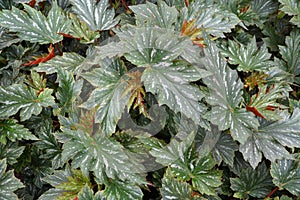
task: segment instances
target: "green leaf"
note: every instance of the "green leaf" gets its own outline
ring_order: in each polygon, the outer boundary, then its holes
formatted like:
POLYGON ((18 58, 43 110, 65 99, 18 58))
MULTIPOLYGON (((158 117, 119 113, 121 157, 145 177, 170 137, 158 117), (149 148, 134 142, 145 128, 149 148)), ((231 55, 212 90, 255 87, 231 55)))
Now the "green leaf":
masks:
POLYGON ((252 96, 250 102, 249 106, 256 109, 263 117, 263 118, 267 120, 271 120, 275 121, 281 119, 281 117, 278 112, 278 109, 283 109, 287 108, 287 107, 278 102, 286 97, 287 97, 289 91, 293 91, 292 90, 289 86, 285 87, 287 86, 280 84, 275 84, 271 86, 265 85, 259 88, 259 92, 255 95, 252 96))
POLYGON ((292 193, 294 195, 298 196, 300 193, 300 169, 299 162, 294 160, 283 159, 272 163, 271 167, 271 171, 270 171, 273 178, 273 183, 281 189, 285 189, 292 193))
POLYGON ((163 64, 165 65, 155 65, 150 68, 145 69, 142 76, 142 80, 147 91, 157 95, 157 100, 160 105, 166 105, 174 111, 183 113, 185 115, 189 118, 193 119, 195 123, 202 123, 201 115, 207 108, 199 102, 203 98, 204 94, 200 90, 199 88, 190 84, 190 82, 198 80, 201 76, 204 77, 210 74, 206 71, 202 69, 202 74, 195 68, 191 68, 183 66, 175 66, 169 65, 163 64))
POLYGON ((96 39, 100 37, 100 36, 99 32, 91 31, 87 25, 84 21, 80 21, 76 15, 71 14, 70 16, 72 23, 69 34, 76 38, 79 38, 81 43, 87 44, 92 43, 94 43, 96 39))
POLYGON ((85 22, 92 31, 96 31, 109 30, 109 29, 114 27, 118 22, 118 20, 114 19, 115 15, 115 13, 113 9, 109 9, 109 5, 108 0, 101 0, 97 2, 98 1, 90 0, 70 0, 73 5, 72 9, 75 14, 77 14, 78 18, 85 22))
POLYGON ((235 190, 234 197, 241 199, 248 199, 249 197, 250 196, 258 198, 264 198, 271 190, 273 186, 271 177, 268 169, 264 163, 263 162, 255 171, 251 168, 247 168, 243 170, 239 177, 240 178, 230 178, 231 186, 231 188, 234 192, 235 190))
MULTIPOLYGON (((226 10, 220 8, 220 6, 216 3, 211 3, 214 1, 203 1, 199 0, 197 1, 193 1, 188 7, 183 8, 182 12, 181 21, 183 22, 187 22, 195 20, 195 26, 203 31, 203 29, 209 34, 218 37, 225 37, 224 33, 231 32, 231 29, 235 27, 240 21, 238 17, 234 14, 226 10)), ((196 35, 200 37, 202 35, 196 35)))
POLYGON ((4 144, 0 144, 0 158, 1 160, 5 158, 7 159, 7 163, 10 165, 11 165, 18 162, 17 160, 23 152, 25 148, 24 146, 18 146, 18 143, 14 142, 10 142, 5 145, 4 144))
POLYGON ((102 59, 106 57, 123 56, 132 63, 140 67, 145 67, 151 65, 172 61, 178 57, 184 50, 189 50, 185 48, 191 43, 188 39, 178 36, 178 33, 168 29, 168 30, 157 27, 146 27, 138 28, 131 26, 130 29, 120 30, 116 30, 116 34, 120 41, 112 41, 106 45, 100 47, 96 47, 97 50, 94 56, 97 59, 102 59))
POLYGON ((109 183, 105 185, 104 195, 107 199, 108 200, 125 200, 142 199, 143 195, 142 190, 137 186, 133 184, 110 179, 109 183))
POLYGON ((157 0, 157 5, 150 2, 146 2, 146 4, 141 4, 133 6, 130 6, 130 9, 135 13, 136 21, 137 26, 143 26, 145 25, 153 27, 157 26, 161 28, 165 28, 168 29, 172 28, 177 20, 178 12, 175 7, 169 7, 164 1, 160 0, 157 0))
POLYGON ((59 144, 53 132, 52 131, 52 124, 48 123, 49 122, 44 122, 43 126, 37 131, 40 141, 34 143, 34 145, 38 147, 40 149, 46 151, 40 157, 49 160, 51 160, 53 169, 56 169, 62 166, 63 164, 61 157, 61 152, 62 152, 61 148, 61 144, 59 144))
POLYGON ((152 147, 150 151, 150 154, 156 158, 156 162, 157 162, 165 166, 169 165, 179 160, 179 162, 184 163, 187 158, 185 158, 185 152, 189 151, 196 133, 193 132, 189 133, 184 133, 187 134, 183 141, 178 141, 178 138, 173 138, 168 145, 164 146, 163 143, 158 142, 157 144, 153 145, 152 143, 152 147))
POLYGON ((42 200, 52 200, 54 199, 59 200, 72 199, 77 196, 78 193, 87 185, 91 185, 90 180, 89 182, 89 178, 85 177, 80 170, 70 169, 68 166, 64 171, 60 170, 61 171, 55 171, 54 174, 46 176, 46 177, 42 179, 51 185, 51 186, 55 187, 45 192, 39 199, 42 200))
POLYGON ((21 139, 30 140, 38 140, 38 138, 34 135, 26 128, 22 125, 21 124, 17 124, 17 120, 12 119, 8 119, 6 120, 1 120, 0 123, 0 133, 1 131, 0 141, 1 143, 6 144, 6 139, 10 139, 9 140, 14 142, 17 140, 23 140, 21 139))
POLYGON ((94 193, 92 189, 90 189, 90 187, 86 184, 84 188, 78 193, 78 200, 105 200, 105 198, 101 191, 97 192, 94 197, 94 193))
POLYGON ((234 152, 238 150, 238 147, 235 141, 234 142, 232 138, 230 135, 226 134, 222 133, 224 134, 221 134, 218 141, 213 149, 212 154, 215 161, 220 165, 222 160, 223 161, 229 165, 233 165, 234 153, 234 152))
POLYGON ((51 95, 53 91, 52 89, 46 88, 38 94, 38 91, 24 85, 19 84, 15 84, 5 88, 0 87, 0 117, 7 117, 11 116, 15 114, 20 110, 20 117, 22 122, 28 119, 33 115, 37 115, 41 113, 43 107, 53 106, 55 104, 54 99, 51 95))
POLYGON ((74 75, 78 74, 81 70, 83 64, 85 60, 85 58, 78 54, 73 52, 71 53, 65 53, 67 52, 63 53, 63 56, 56 56, 47 62, 41 63, 36 67, 34 69, 39 72, 44 72, 48 74, 56 73, 58 70, 58 69, 62 68, 73 73, 74 73, 74 75))
POLYGON ((240 71, 251 72, 255 71, 253 70, 260 71, 266 71, 273 65, 271 61, 270 60, 271 54, 269 53, 267 48, 265 44, 258 49, 256 42, 256 38, 254 36, 250 43, 247 44, 247 46, 233 41, 229 40, 228 46, 224 45, 220 46, 221 52, 224 56, 229 58, 228 60, 230 64, 237 65, 238 65, 237 69, 240 71))
POLYGON ((216 193, 215 189, 221 186, 222 184, 221 179, 222 175, 222 171, 218 170, 214 170, 213 167, 215 166, 215 162, 211 156, 207 156, 200 158, 195 164, 194 163, 195 167, 192 172, 193 176, 192 181, 192 185, 197 188, 198 191, 202 194, 212 195, 216 195, 216 193))
POLYGON ((179 181, 173 177, 167 174, 171 174, 170 173, 168 169, 167 170, 166 174, 162 180, 162 188, 159 190, 161 190, 162 198, 164 200, 188 200, 191 198, 192 190, 189 184, 185 182, 179 181))
POLYGON ((83 79, 75 81, 72 73, 66 70, 59 68, 57 72, 58 78, 57 82, 59 83, 59 86, 56 93, 56 96, 58 100, 59 101, 58 106, 59 107, 57 112, 62 115, 63 115, 72 111, 76 98, 81 92, 81 91, 83 84, 83 79))
POLYGON ((15 43, 19 42, 22 40, 14 33, 9 33, 7 29, 3 27, 0 27, 0 49, 2 49, 6 47, 8 47, 15 43))
POLYGON ((211 121, 211 123, 218 125, 218 128, 222 131, 230 128, 231 135, 233 139, 238 141, 242 143, 246 142, 247 138, 252 135, 252 129, 257 129, 259 124, 257 120, 252 113, 248 112, 244 109, 239 108, 242 101, 242 91, 243 85, 236 71, 232 70, 227 66, 224 58, 220 56, 220 53, 215 45, 210 44, 206 50, 205 48, 206 59, 207 63, 206 67, 213 75, 203 79, 208 88, 210 92, 206 98, 206 101, 212 106, 211 110, 206 114, 206 118, 211 121))
POLYGON ((299 27, 300 27, 300 5, 299 1, 295 0, 279 0, 279 2, 284 6, 279 9, 281 10, 287 14, 293 16, 290 21, 291 22, 299 27))
POLYGON ((99 122, 103 133, 107 134, 111 134, 115 132, 116 125, 122 114, 128 102, 130 97, 129 92, 126 93, 126 89, 128 86, 125 75, 126 71, 126 67, 122 61, 118 59, 107 59, 102 61, 100 68, 95 68, 92 72, 88 72, 82 75, 85 79, 91 83, 95 88, 89 97, 89 99, 81 105, 84 108, 91 109, 95 107, 97 108, 95 122, 99 122))
POLYGON ((232 166, 234 161, 235 155, 235 151, 239 150, 238 149, 238 145, 236 143, 229 134, 224 133, 218 130, 218 129, 215 125, 211 125, 210 130, 210 131, 203 129, 199 129, 196 136, 196 144, 197 142, 196 148, 199 154, 203 155, 207 154, 211 152, 214 159, 218 165, 220 165, 222 161, 231 166, 232 166))
POLYGON ((18 198, 18 196, 14 193, 13 192, 18 189, 24 187, 24 186, 14 175, 12 170, 5 172, 7 167, 6 160, 7 159, 4 159, 0 161, 0 199, 7 200, 7 199, 12 200, 17 200, 18 198))
POLYGON ((282 60, 280 61, 281 65, 281 69, 288 73, 288 81, 290 78, 293 82, 296 76, 300 74, 300 30, 295 29, 295 30, 291 32, 290 36, 287 36, 285 40, 286 46, 279 46, 280 53, 282 56, 282 60))
MULTIPOLYGON (((131 37, 121 35, 121 41, 125 41, 125 56, 129 61, 138 66, 144 67, 148 65, 158 64, 160 63, 173 61, 175 59, 183 52, 184 48, 190 42, 186 40, 177 36, 177 34, 172 31, 156 28, 147 27, 143 28, 135 29, 131 37)), ((121 34, 130 34, 125 32, 121 34)))
POLYGON ((281 115, 282 119, 278 121, 272 122, 263 121, 260 126, 258 130, 253 132, 252 134, 244 144, 240 145, 239 149, 243 154, 245 160, 249 162, 254 169, 262 159, 262 152, 268 160, 273 162, 277 159, 287 158, 291 158, 290 153, 284 148, 287 147, 293 148, 295 147, 300 148, 300 128, 298 125, 300 122, 300 109, 296 108, 291 116, 287 112, 282 112, 281 115))
POLYGON ((52 7, 48 14, 47 19, 40 11, 34 10, 36 9, 30 7, 29 5, 23 4, 25 11, 20 10, 15 7, 12 8, 12 10, 3 10, 0 14, 0 25, 7 28, 13 32, 17 32, 20 38, 32 42, 38 42, 41 44, 56 43, 62 40, 63 36, 56 33, 63 32, 68 32, 70 24, 69 20, 65 16, 59 6, 54 2, 52 7))
POLYGON ((194 138, 195 134, 191 133, 181 142, 178 142, 174 137, 171 141, 167 146, 159 145, 153 145, 150 152, 156 159, 156 161, 164 165, 169 165, 170 171, 174 177, 182 181, 192 181, 193 186, 201 193, 211 195, 216 195, 215 188, 219 187, 222 183, 221 180, 222 172, 218 170, 214 170, 215 163, 211 156, 203 156, 202 158, 198 158, 195 152, 192 147, 192 142, 194 138))
POLYGON ((94 171, 96 177, 101 181, 103 181, 103 172, 110 178, 114 178, 118 177, 123 180, 131 178, 136 174, 140 173, 143 168, 139 161, 126 152, 126 149, 116 141, 98 135, 93 138, 88 135, 80 130, 74 131, 69 130, 65 130, 62 136, 58 135, 56 136, 66 138, 63 147, 62 158, 65 162, 69 160, 71 161, 73 167, 76 168, 80 167, 83 172, 87 175, 89 174, 89 171, 94 171))

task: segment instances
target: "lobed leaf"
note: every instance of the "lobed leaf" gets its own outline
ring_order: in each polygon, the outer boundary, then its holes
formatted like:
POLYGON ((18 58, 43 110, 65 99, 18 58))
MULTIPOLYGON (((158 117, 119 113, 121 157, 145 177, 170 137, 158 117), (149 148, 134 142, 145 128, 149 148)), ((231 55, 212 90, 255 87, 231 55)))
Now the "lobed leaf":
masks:
POLYGON ((294 160, 282 159, 272 163, 271 167, 271 171, 270 171, 273 178, 273 183, 277 186, 278 186, 280 190, 285 189, 286 189, 294 195, 298 196, 300 193, 300 169, 299 162, 294 160))
POLYGON ((55 104, 53 95, 51 95, 53 91, 52 89, 46 88, 41 92, 37 95, 38 91, 24 85, 19 84, 15 84, 5 88, 0 87, 0 116, 4 117, 8 117, 13 115, 20 111, 20 117, 22 122, 28 119, 33 115, 37 115, 41 113, 43 107, 53 106, 55 104))
POLYGON ((210 123, 216 124, 220 130, 225 130, 230 128, 231 134, 233 138, 241 143, 245 143, 247 139, 252 133, 252 129, 257 129, 259 124, 252 114, 244 109, 240 109, 239 106, 242 101, 242 91, 243 85, 241 81, 238 76, 237 72, 227 67, 225 60, 221 57, 219 52, 216 46, 210 44, 208 48, 209 49, 205 49, 206 59, 206 69, 213 74, 213 75, 203 79, 209 90, 209 93, 205 100, 212 106, 211 110, 206 114, 206 118, 212 122, 210 123))
POLYGON ((2 10, 0 13, 0 25, 8 29, 13 32, 17 32, 19 37, 25 40, 32 42, 38 42, 41 44, 56 43, 62 40, 63 37, 56 33, 63 32, 68 32, 69 30, 70 22, 63 13, 60 7, 55 3, 54 3, 46 18, 41 12, 36 10, 28 5, 23 4, 25 11, 20 10, 16 7, 12 7, 12 10, 2 10))
POLYGON ((63 53, 63 56, 56 56, 52 59, 47 62, 43 63, 41 63, 36 67, 34 69, 39 72, 44 72, 48 74, 56 73, 58 70, 62 68, 75 74, 75 75, 79 73, 82 69, 85 58, 78 54, 73 52, 71 53, 66 52, 68 53, 63 53))
POLYGON ((177 20, 178 12, 175 7, 171 7, 167 5, 164 1, 160 0, 157 0, 157 5, 150 2, 146 2, 146 4, 142 4, 138 5, 130 6, 130 9, 135 13, 136 23, 139 27, 147 25, 153 27, 157 26, 161 28, 172 29, 172 28, 177 20))
POLYGON ((240 152, 242 152, 245 160, 249 162, 253 168, 257 168, 258 164, 262 159, 262 152, 268 160, 273 162, 277 159, 287 158, 291 158, 290 154, 285 148, 286 146, 291 148, 295 147, 300 148, 300 129, 297 125, 300 121, 300 109, 296 108, 291 116, 288 113, 284 112, 281 115, 282 119, 278 121, 268 122, 263 122, 256 132, 255 130, 247 141, 239 147, 240 152))
POLYGON ((203 75, 198 72, 183 66, 161 65, 157 65, 150 68, 145 69, 142 76, 142 80, 147 91, 157 95, 157 100, 160 105, 166 105, 176 112, 181 112, 189 118, 193 119, 195 123, 201 123, 201 114, 207 109, 200 102, 204 95, 197 87, 190 84, 189 82, 197 80, 200 76, 205 76, 209 73, 203 70, 203 75), (197 73, 200 75, 197 78, 197 73))
POLYGON ((254 70, 259 71, 266 71, 273 65, 271 61, 270 60, 271 55, 265 45, 262 46, 258 49, 256 42, 256 38, 254 36, 250 43, 247 44, 247 46, 233 41, 229 39, 228 47, 224 46, 220 46, 221 52, 225 57, 228 57, 228 61, 229 63, 234 65, 238 65, 237 70, 241 71, 250 72, 248 71, 253 72, 254 70))
POLYGON ((84 108, 91 109, 96 107, 97 111, 96 112, 95 122, 100 123, 101 129, 104 134, 110 134, 114 133, 117 124, 129 100, 130 96, 130 91, 126 92, 127 85, 126 78, 126 68, 122 61, 118 59, 107 59, 102 61, 100 68, 95 68, 92 72, 88 72, 84 74, 82 74, 83 78, 90 82, 95 88, 90 95, 88 100, 81 105, 84 108))
POLYGON ((92 31, 98 31, 109 30, 109 29, 114 27, 118 22, 118 20, 114 19, 115 15, 115 13, 113 9, 109 9, 109 5, 108 0, 101 0, 97 2, 98 1, 90 0, 70 0, 73 5, 72 9, 74 13, 78 16, 78 18, 85 22, 92 31))
POLYGON ((264 163, 263 163, 256 169, 255 170, 251 168, 247 168, 242 171, 239 178, 230 178, 231 186, 231 188, 234 192, 235 190, 234 197, 241 199, 248 199, 249 197, 250 196, 258 198, 264 198, 270 191, 273 186, 271 177, 268 169, 264 163))
POLYGON ((293 16, 290 21, 291 22, 299 27, 300 27, 300 5, 299 1, 295 0, 279 0, 279 2, 284 6, 279 10, 281 10, 289 15, 293 16))
POLYGON ((0 133, 1 131, 0 142, 4 144, 8 143, 7 142, 7 139, 14 142, 17 140, 23 140, 21 139, 30 140, 38 140, 38 138, 34 135, 26 128, 22 125, 17 123, 17 120, 12 119, 8 119, 6 120, 1 120, 0 123, 0 133))
POLYGON ((0 199, 4 199, 17 200, 18 198, 18 196, 13 192, 16 190, 23 187, 25 186, 20 182, 20 180, 15 177, 12 170, 6 172, 7 165, 6 163, 6 159, 2 159, 4 160, 0 160, 0 199))

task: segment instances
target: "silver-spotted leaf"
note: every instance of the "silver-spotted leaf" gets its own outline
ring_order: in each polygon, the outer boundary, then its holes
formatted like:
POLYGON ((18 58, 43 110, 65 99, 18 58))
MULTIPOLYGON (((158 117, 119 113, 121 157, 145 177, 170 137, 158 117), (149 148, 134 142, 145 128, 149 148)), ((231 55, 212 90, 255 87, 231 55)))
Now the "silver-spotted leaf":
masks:
POLYGON ((210 123, 216 124, 220 130, 225 130, 230 128, 231 134, 234 140, 244 143, 251 134, 253 129, 257 129, 259 124, 257 120, 252 113, 246 111, 246 109, 241 109, 240 105, 242 101, 242 91, 243 85, 236 71, 233 70, 228 67, 224 58, 220 54, 216 46, 210 43, 209 48, 205 49, 206 59, 206 69, 214 75, 204 78, 204 82, 207 86, 209 90, 209 94, 206 98, 207 102, 212 106, 211 110, 206 114, 206 118, 212 122, 210 123))
MULTIPOLYGON (((206 107, 200 103, 200 101, 204 95, 197 86, 192 86, 189 82, 195 81, 200 78, 200 72, 192 68, 188 68, 184 66, 161 65, 157 65, 150 68, 148 68, 143 72, 142 79, 144 83, 147 92, 150 92, 158 96, 157 97, 158 103, 161 105, 166 105, 176 112, 181 112, 189 118, 193 119, 196 124, 201 123, 201 118, 200 114, 206 110, 206 107)), ((203 70, 204 74, 203 72, 201 75, 206 76, 210 74, 203 70)))
POLYGON ((300 193, 300 169, 299 162, 294 160, 283 159, 272 163, 271 167, 271 171, 270 171, 273 178, 273 183, 281 189, 285 189, 292 193, 294 195, 298 196, 300 193))
POLYGON ((272 54, 268 53, 268 50, 265 44, 258 49, 256 42, 256 38, 254 36, 253 39, 246 45, 248 46, 229 40, 227 48, 226 46, 220 46, 221 52, 225 57, 228 57, 228 60, 230 64, 238 65, 237 69, 240 71, 251 72, 255 70, 258 71, 266 71, 273 65, 271 61, 270 60, 271 55, 272 54))
POLYGON ((300 128, 298 125, 300 122, 300 109, 296 108, 291 115, 283 111, 281 114, 282 119, 277 121, 269 122, 263 121, 257 131, 254 131, 247 141, 239 147, 240 152, 242 152, 245 160, 249 162, 253 168, 257 167, 259 162, 262 160, 262 153, 269 160, 273 162, 277 159, 287 158, 291 158, 290 154, 285 147, 295 148, 294 147, 300 148, 300 128))
POLYGON ((20 188, 24 187, 24 186, 14 175, 13 171, 11 170, 7 172, 6 171, 7 166, 6 159, 2 159, 4 160, 0 160, 0 199, 5 200, 18 200, 18 196, 13 192, 20 188))
POLYGON ((8 119, 6 120, 1 120, 0 123, 0 131, 1 133, 0 138, 0 142, 4 144, 6 144, 8 138, 11 141, 15 142, 17 140, 23 140, 21 139, 30 140, 37 140, 39 139, 26 128, 22 125, 17 123, 17 120, 12 119, 8 119))
POLYGON ((163 28, 170 29, 174 25, 176 21, 178 16, 178 12, 175 7, 169 7, 164 1, 160 0, 158 0, 156 5, 150 2, 146 2, 146 4, 141 4, 133 6, 130 6, 130 8, 135 14, 135 15, 137 26, 143 26, 145 25, 153 27, 156 26, 163 28))
POLYGON ((15 7, 12 7, 12 10, 2 10, 0 13, 0 25, 9 29, 10 31, 17 32, 20 38, 32 42, 38 42, 42 44, 56 43, 62 40, 63 36, 56 33, 69 31, 70 22, 63 13, 60 7, 54 2, 50 11, 49 12, 47 17, 42 14, 41 12, 36 10, 28 5, 24 4, 23 5, 26 11, 26 12, 19 9, 15 7))
POLYGON ((250 195, 251 196, 257 198, 264 198, 269 193, 273 186, 271 177, 268 169, 264 163, 263 163, 255 170, 251 168, 247 168, 243 170, 242 171, 239 178, 230 178, 231 185, 231 189, 235 192, 234 197, 241 199, 248 199, 250 195))
POLYGON ((82 74, 83 78, 90 82, 95 87, 94 91, 92 87, 87 93, 91 92, 88 100, 82 104, 83 108, 91 109, 96 107, 97 111, 96 112, 95 122, 100 124, 102 132, 106 134, 110 134, 114 133, 117 124, 129 100, 130 96, 130 92, 125 92, 128 86, 125 75, 126 71, 126 67, 122 61, 118 59, 107 59, 102 61, 100 68, 95 68, 92 72, 88 72, 84 74, 82 74))
POLYGON ((108 0, 102 0, 98 1, 90 0, 71 0, 71 1, 73 5, 72 9, 74 12, 79 18, 80 19, 85 22, 92 31, 96 31, 109 30, 109 29, 114 27, 118 22, 118 20, 114 19, 115 15, 114 9, 110 9, 108 0))
POLYGON ((52 89, 46 88, 38 94, 39 91, 34 90, 34 89, 23 84, 15 84, 5 88, 0 87, 0 117, 8 117, 13 115, 20 111, 20 117, 22 122, 28 119, 33 115, 37 115, 41 113, 43 107, 53 106, 55 104, 53 95, 51 95, 53 91, 52 89))
POLYGON ((41 63, 36 67, 34 69, 39 72, 44 72, 48 74, 56 73, 58 69, 62 68, 75 74, 75 75, 79 73, 82 69, 82 65, 85 60, 85 58, 78 54, 73 52, 71 53, 66 52, 61 56, 56 56, 47 62, 41 63))

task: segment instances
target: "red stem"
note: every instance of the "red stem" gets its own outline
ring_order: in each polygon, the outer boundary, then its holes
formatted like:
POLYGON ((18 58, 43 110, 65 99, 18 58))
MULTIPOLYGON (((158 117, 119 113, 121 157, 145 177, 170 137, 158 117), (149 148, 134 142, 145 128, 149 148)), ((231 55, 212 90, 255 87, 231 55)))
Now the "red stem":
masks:
POLYGON ((271 197, 279 188, 277 186, 265 197, 267 198, 271 197))
POLYGON ((185 2, 186 7, 189 7, 189 0, 185 0, 184 2, 185 2))
POLYGON ((127 12, 129 9, 129 8, 126 3, 125 0, 121 0, 122 4, 126 10, 127 12))

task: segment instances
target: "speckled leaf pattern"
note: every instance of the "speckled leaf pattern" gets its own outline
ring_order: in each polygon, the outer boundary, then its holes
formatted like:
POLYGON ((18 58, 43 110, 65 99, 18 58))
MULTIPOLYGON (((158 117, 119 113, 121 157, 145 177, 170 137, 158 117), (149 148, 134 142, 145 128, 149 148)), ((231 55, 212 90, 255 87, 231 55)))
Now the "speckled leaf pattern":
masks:
POLYGON ((243 154, 245 160, 249 162, 253 168, 257 167, 262 158, 262 154, 269 160, 273 162, 277 159, 287 158, 291 158, 290 154, 285 147, 295 147, 300 148, 300 129, 299 125, 300 121, 300 109, 296 108, 293 113, 290 115, 284 111, 281 115, 282 119, 278 121, 272 122, 268 122, 264 121, 259 128, 258 131, 254 131, 247 141, 242 145, 241 144, 239 149, 243 154))
POLYGON ((240 71, 251 72, 255 70, 258 71, 266 71, 273 65, 270 59, 271 55, 268 51, 266 45, 261 46, 259 49, 257 48, 256 39, 254 36, 253 39, 246 45, 248 46, 233 41, 229 39, 228 46, 221 46, 221 52, 224 56, 229 58, 229 63, 234 65, 238 65, 237 69, 240 71))
POLYGON ((249 168, 243 169, 241 174, 240 174, 239 178, 230 178, 231 185, 231 189, 235 192, 234 197, 241 199, 248 199, 249 197, 250 196, 258 198, 263 198, 269 193, 273 186, 271 177, 268 169, 265 164, 266 163, 262 163, 255 171, 251 168, 249 168))
POLYGON ((53 95, 51 95, 53 91, 52 89, 46 88, 39 94, 36 93, 39 92, 25 85, 15 84, 5 88, 0 87, 0 116, 4 117, 8 117, 14 115, 20 110, 21 121, 24 121, 28 119, 33 115, 37 115, 41 113, 43 107, 53 106, 55 104, 53 95))
POLYGON ((118 20, 114 19, 115 15, 114 9, 110 9, 108 0, 101 0, 97 1, 91 0, 71 0, 71 1, 73 5, 72 9, 74 12, 79 18, 80 19, 85 22, 92 31, 96 31, 109 30, 109 29, 114 27, 118 22, 118 20))
POLYGON ((0 123, 0 134, 1 132, 0 138, 0 142, 4 144, 6 144, 8 138, 11 141, 15 142, 17 140, 23 140, 21 139, 30 140, 38 140, 38 138, 34 135, 26 128, 22 125, 17 123, 17 120, 12 119, 9 119, 5 120, 1 120, 0 123))
POLYGON ((82 75, 85 79, 91 83, 95 87, 94 91, 91 87, 91 93, 88 100, 82 104, 82 107, 90 109, 97 107, 95 122, 98 123, 100 122, 101 129, 104 134, 112 134, 115 130, 117 123, 121 116, 129 100, 130 96, 130 92, 126 92, 127 84, 128 84, 125 79, 126 68, 122 61, 118 59, 115 60, 111 59, 107 59, 102 61, 100 68, 95 68, 92 72, 88 72, 82 75))
POLYGON ((161 190, 162 198, 164 200, 186 200, 191 198, 191 192, 192 194, 191 186, 185 182, 180 181, 171 176, 166 176, 165 174, 165 176, 162 180, 162 186, 161 190))
POLYGON ((2 159, 4 160, 0 160, 0 199, 3 200, 18 200, 18 198, 16 194, 13 192, 20 188, 24 187, 22 183, 15 177, 13 171, 11 170, 7 172, 6 171, 7 166, 6 161, 6 159, 2 159))
POLYGON ((179 37, 175 32, 158 28, 151 27, 142 28, 134 29, 134 31, 126 32, 122 33, 121 37, 121 41, 124 41, 126 50, 125 55, 126 58, 135 65, 144 67, 148 65, 158 64, 159 63, 170 62, 177 58, 184 50, 189 43, 189 41, 179 37), (129 36, 126 34, 130 34, 129 36))
POLYGON ((125 150, 122 145, 115 141, 107 138, 101 138, 101 136, 97 136, 97 138, 92 138, 86 133, 80 130, 74 131, 68 130, 64 131, 65 136, 63 137, 67 137, 69 141, 64 143, 63 148, 62 157, 63 161, 71 160, 72 164, 74 168, 80 167, 83 171, 88 177, 89 171, 94 171, 95 175, 99 180, 103 181, 103 172, 110 178, 115 178, 118 174, 118 177, 124 180, 131 176, 132 174, 139 173, 142 168, 141 164, 134 158, 127 154, 125 150))
POLYGON ((299 162, 295 160, 282 159, 272 163, 271 167, 271 171, 270 171, 273 178, 273 183, 281 189, 285 189, 289 191, 291 193, 297 196, 300 194, 300 169, 299 162))
POLYGON ((113 181, 108 184, 107 184, 105 189, 104 192, 104 196, 105 196, 107 200, 129 200, 138 199, 136 200, 142 199, 143 195, 141 188, 136 185, 129 183, 123 182, 116 180, 111 180, 113 181))
POLYGON ((17 32, 20 38, 24 40, 27 40, 31 42, 38 42, 41 44, 56 43, 62 40, 63 36, 56 33, 63 32, 68 32, 70 24, 69 20, 65 17, 62 11, 54 1, 52 8, 49 12, 47 17, 42 14, 41 12, 36 10, 28 5, 24 4, 23 5, 26 11, 27 12, 20 10, 14 6, 11 10, 3 10, 0 13, 0 25, 9 29, 10 31, 17 32))
POLYGON ((44 72, 48 74, 56 73, 59 68, 62 68, 75 74, 75 75, 81 71, 82 65, 84 63, 85 59, 84 57, 78 54, 73 52, 71 53, 66 52, 61 56, 56 56, 50 60, 44 63, 41 63, 36 67, 34 69, 39 72, 44 72))
POLYGON ((239 106, 242 100, 242 91, 243 85, 236 71, 232 70, 227 66, 224 58, 220 54, 216 46, 211 44, 205 51, 207 64, 205 67, 214 75, 204 78, 204 82, 207 86, 210 92, 206 99, 208 103, 212 105, 212 110, 205 115, 213 124, 217 124, 220 130, 225 130, 230 128, 231 134, 234 139, 242 143, 244 143, 251 134, 252 133, 251 129, 257 129, 259 124, 257 120, 252 113, 248 112, 244 109, 240 109, 239 106))
POLYGON ((279 9, 291 16, 293 16, 290 21, 291 22, 299 27, 300 27, 300 5, 299 1, 295 0, 279 0, 279 2, 284 6, 279 9))
POLYGON ((282 61, 282 65, 281 68, 289 74, 289 75, 293 82, 294 76, 296 76, 300 74, 300 32, 299 30, 295 30, 291 32, 291 35, 286 37, 285 42, 286 46, 279 46, 280 54, 281 54, 283 59, 285 62, 282 61))
POLYGON ((161 28, 165 28, 168 29, 173 27, 177 19, 178 13, 178 12, 175 7, 169 7, 164 1, 160 0, 158 0, 156 5, 150 2, 146 2, 146 4, 142 4, 133 6, 130 6, 130 8, 135 14, 136 18, 136 22, 138 26, 145 26, 143 25, 150 26, 157 26, 161 28))
MULTIPOLYGON (((183 66, 174 66, 170 65, 164 66, 157 65, 146 69, 143 74, 142 79, 144 83, 147 92, 150 92, 157 95, 158 103, 161 105, 166 105, 176 112, 181 112, 189 118, 193 119, 195 123, 200 123, 201 119, 200 114, 206 110, 206 107, 199 102, 203 98, 204 94, 200 90, 199 88, 192 85, 188 82, 196 81, 201 76, 193 75, 193 71, 197 74, 198 72, 193 70, 189 70, 183 66)), ((206 76, 210 74, 203 70, 202 76, 206 76)))
POLYGON ((211 156, 205 156, 196 161, 193 171, 192 169, 192 171, 193 176, 192 181, 192 185, 202 194, 212 195, 216 195, 215 189, 222 185, 221 176, 222 178, 222 171, 213 169, 215 165, 215 162, 211 156))
POLYGON ((238 17, 234 14, 223 9, 221 9, 219 5, 211 3, 212 2, 194 1, 194 2, 190 4, 188 8, 185 7, 182 11, 182 16, 184 21, 189 21, 196 20, 195 24, 198 28, 205 29, 206 32, 214 36, 221 37, 225 37, 223 33, 231 32, 231 29, 235 27, 240 21, 238 17))
POLYGON ((81 92, 81 91, 83 84, 83 79, 75 81, 72 73, 60 68, 57 72, 58 78, 57 80, 59 84, 59 88, 57 90, 56 96, 58 101, 59 101, 58 105, 59 107, 57 111, 57 113, 64 115, 67 112, 71 112, 73 109, 76 98, 78 97, 81 92))

